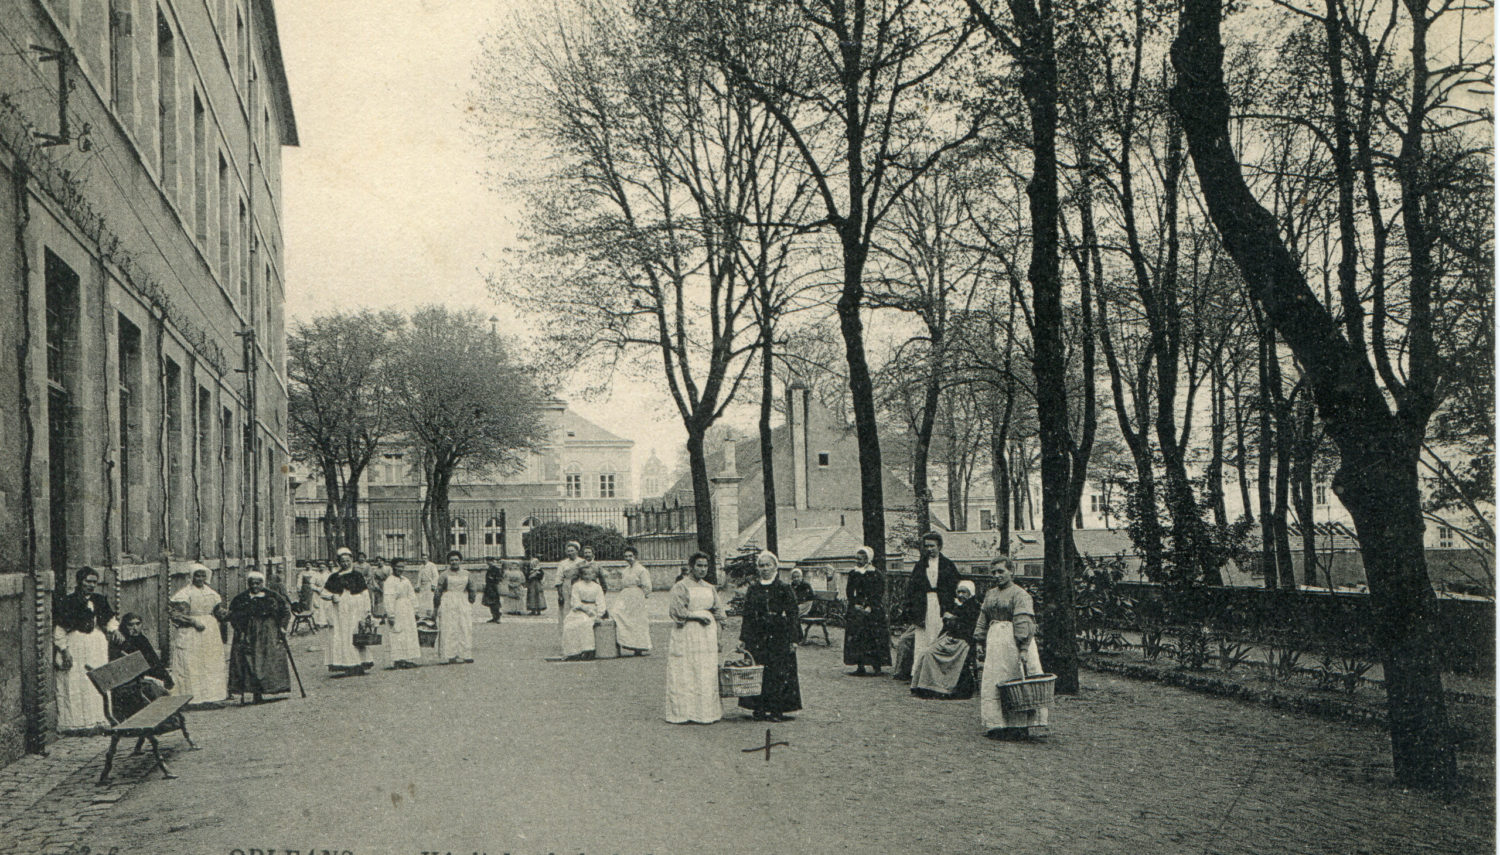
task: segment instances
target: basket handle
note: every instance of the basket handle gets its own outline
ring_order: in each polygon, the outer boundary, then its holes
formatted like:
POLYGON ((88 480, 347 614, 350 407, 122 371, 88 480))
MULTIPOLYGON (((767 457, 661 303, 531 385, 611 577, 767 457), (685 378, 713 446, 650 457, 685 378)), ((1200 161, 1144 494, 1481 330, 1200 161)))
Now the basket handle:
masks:
POLYGON ((740 658, 740 655, 751 662, 751 666, 759 664, 748 649, 742 643, 739 644, 734 652, 736 654, 736 658, 740 658))

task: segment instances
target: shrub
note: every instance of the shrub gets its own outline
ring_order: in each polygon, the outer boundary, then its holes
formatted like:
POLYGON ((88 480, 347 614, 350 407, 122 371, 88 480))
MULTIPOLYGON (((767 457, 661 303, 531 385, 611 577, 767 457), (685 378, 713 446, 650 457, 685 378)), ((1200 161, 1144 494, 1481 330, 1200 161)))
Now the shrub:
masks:
POLYGON ((562 560, 565 556, 565 547, 570 540, 594 548, 596 560, 623 560, 623 550, 627 544, 623 535, 615 529, 580 522, 548 521, 538 525, 523 535, 523 544, 526 554, 548 562, 562 560))

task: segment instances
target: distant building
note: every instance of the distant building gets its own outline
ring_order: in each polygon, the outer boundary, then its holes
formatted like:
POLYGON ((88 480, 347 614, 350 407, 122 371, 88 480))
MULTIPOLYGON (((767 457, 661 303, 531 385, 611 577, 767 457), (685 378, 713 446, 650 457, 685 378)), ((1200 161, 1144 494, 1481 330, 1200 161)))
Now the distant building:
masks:
MULTIPOLYGON (((772 457, 776 496, 779 557, 787 564, 817 556, 820 560, 851 560, 862 538, 858 443, 852 427, 841 423, 798 381, 787 389, 787 422, 772 429, 772 457)), ((745 545, 765 546, 765 507, 759 436, 728 442, 708 452, 720 556, 732 556, 745 545)), ((645 502, 631 510, 628 534, 642 549, 642 557, 657 560, 680 560, 695 549, 692 476, 684 475, 659 499, 645 502)), ((907 483, 887 469, 883 485, 889 537, 894 544, 914 506, 913 492, 907 483)))
POLYGON ((271 1, 17 0, 0 17, 0 164, 0 265, 11 281, 0 323, 12 357, 0 363, 0 533, 12 547, 0 554, 0 636, 14 641, 0 679, 0 763, 45 746, 55 721, 50 613, 53 596, 72 589, 74 571, 86 564, 102 571, 104 592, 117 610, 141 613, 162 651, 169 633, 162 606, 196 559, 214 569, 213 585, 227 598, 241 590, 244 572, 258 559, 276 572, 287 546, 286 433, 281 147, 298 143, 271 1))
MULTIPOLYGON (((620 437, 581 416, 560 400, 548 402, 543 417, 549 430, 547 442, 526 453, 522 465, 512 470, 459 471, 451 488, 449 545, 471 556, 521 556, 523 534, 536 525, 553 520, 577 521, 624 530, 624 511, 635 499, 632 458, 635 441, 620 437)), ((424 554, 420 521, 423 485, 418 453, 397 440, 383 447, 361 481, 361 549, 370 555, 416 557, 424 554)), ((321 531, 325 492, 320 478, 308 478, 295 492, 294 548, 298 557, 326 557, 330 548, 321 531)))
POLYGON ((639 494, 642 499, 659 498, 673 482, 671 470, 664 464, 653 449, 646 462, 642 465, 639 482, 640 486, 639 494))

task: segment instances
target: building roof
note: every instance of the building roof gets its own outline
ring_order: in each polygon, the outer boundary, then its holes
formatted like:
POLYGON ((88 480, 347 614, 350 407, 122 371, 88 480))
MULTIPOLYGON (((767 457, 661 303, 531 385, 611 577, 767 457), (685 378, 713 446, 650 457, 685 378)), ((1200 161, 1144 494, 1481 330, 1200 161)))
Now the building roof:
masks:
MULTIPOLYGON (((995 531, 944 532, 943 554, 958 563, 975 563, 987 561, 999 553, 999 533, 995 531)), ((1135 549, 1126 531, 1115 529, 1073 529, 1072 533, 1078 553, 1083 556, 1135 555, 1135 549)), ((1040 561, 1043 557, 1043 538, 1041 530, 1012 530, 1010 556, 1019 561, 1040 561)), ((915 562, 917 555, 914 551, 910 556, 915 562)))
POLYGON ((620 437, 584 417, 570 408, 564 408, 555 417, 554 436, 549 439, 555 444, 580 444, 591 443, 633 446, 635 441, 620 437))
POLYGON ((300 146, 290 94, 290 89, 284 66, 274 8, 273 0, 256 0, 254 8, 264 40, 265 72, 269 79, 268 89, 275 104, 279 120, 278 125, 281 129, 281 145, 300 146))
MULTIPOLYGON (((1358 551, 1360 547, 1358 536, 1354 531, 1342 522, 1325 522, 1313 524, 1314 548, 1319 551, 1358 551)), ((1289 537, 1293 541, 1293 550, 1299 549, 1303 535, 1302 525, 1292 520, 1288 520, 1287 526, 1289 537)), ((1246 543, 1253 549, 1258 549, 1262 536, 1262 527, 1257 523, 1247 532, 1246 543)))

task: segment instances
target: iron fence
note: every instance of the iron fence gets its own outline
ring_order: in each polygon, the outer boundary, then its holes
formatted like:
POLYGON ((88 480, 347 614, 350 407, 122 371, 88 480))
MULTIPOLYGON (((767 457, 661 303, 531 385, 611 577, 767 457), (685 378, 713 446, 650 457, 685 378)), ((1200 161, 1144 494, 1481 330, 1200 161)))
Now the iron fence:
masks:
MULTIPOLYGON (((295 558, 331 560, 339 546, 347 546, 370 557, 424 559, 429 551, 420 508, 411 506, 386 508, 376 506, 361 510, 356 526, 346 526, 341 516, 324 514, 296 516, 292 537, 295 558)), ((450 508, 447 543, 443 548, 455 548, 472 557, 507 557, 507 516, 504 507, 464 505, 450 508)))

